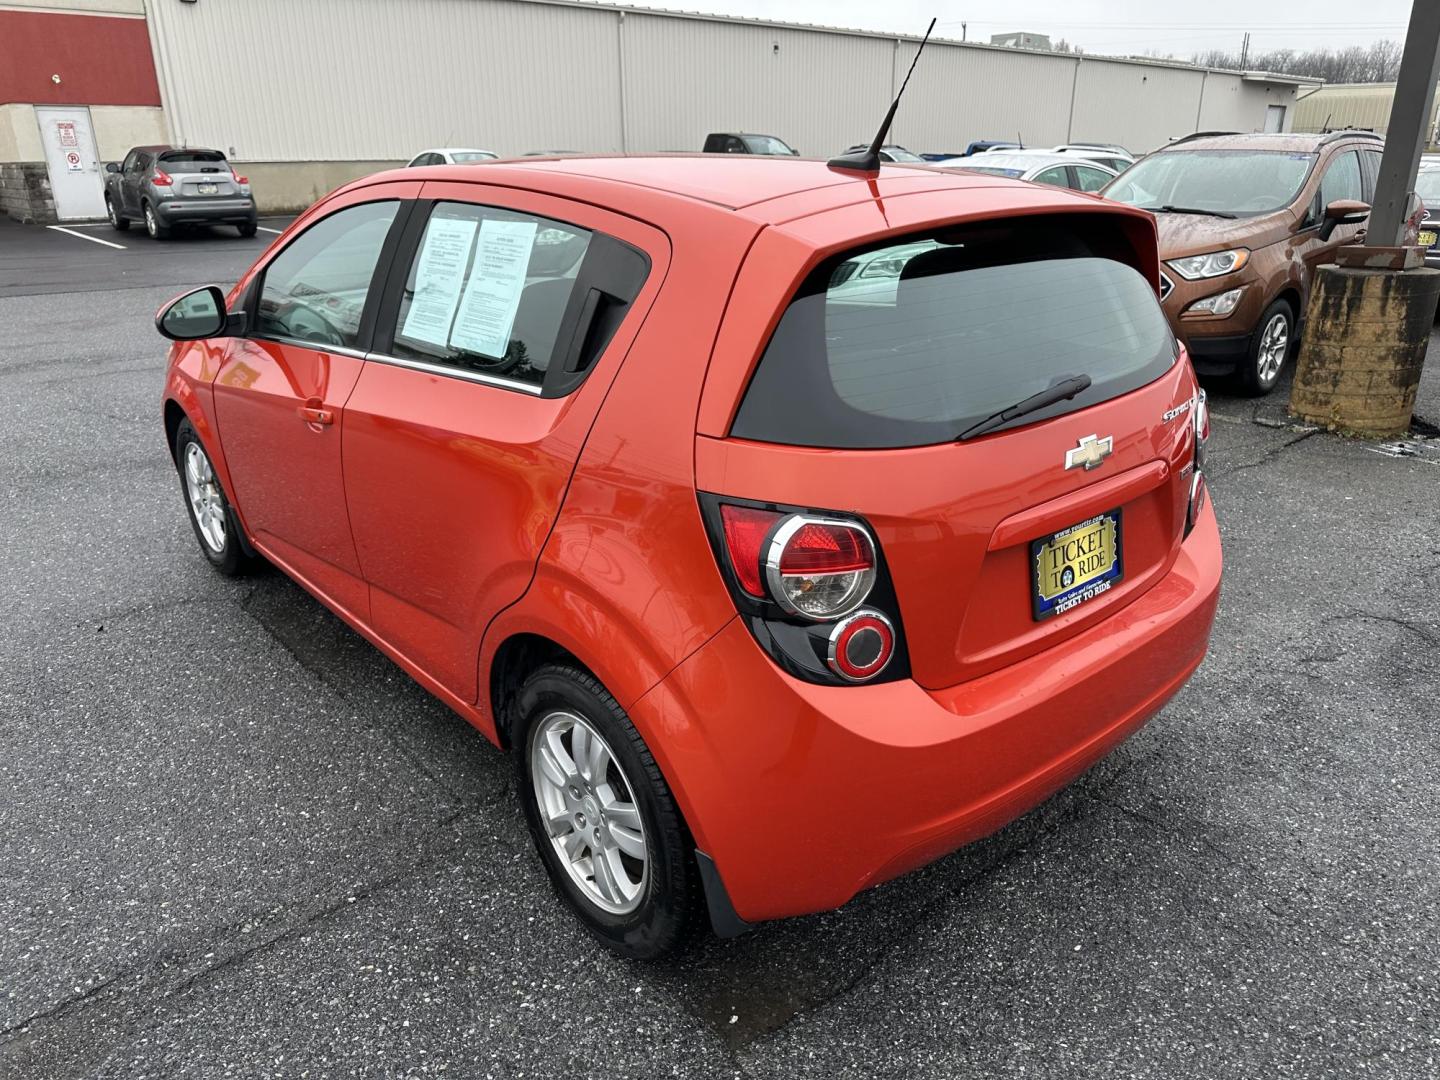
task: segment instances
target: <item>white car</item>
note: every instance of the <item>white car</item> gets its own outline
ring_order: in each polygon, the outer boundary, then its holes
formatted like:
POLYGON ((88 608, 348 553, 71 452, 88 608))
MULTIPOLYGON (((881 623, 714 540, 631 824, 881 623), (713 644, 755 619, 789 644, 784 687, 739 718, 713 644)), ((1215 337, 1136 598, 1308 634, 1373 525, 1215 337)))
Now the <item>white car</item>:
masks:
POLYGON ((1112 144, 1098 144, 1072 143, 1053 147, 1052 153, 1074 156, 1097 162, 1118 173, 1123 171, 1135 163, 1135 157, 1123 148, 1112 144))
POLYGON ((1116 171, 1090 159, 1071 154, 1056 154, 1048 151, 1028 150, 999 151, 992 150, 982 154, 944 159, 933 163, 935 167, 978 171, 1087 192, 1096 192, 1118 175, 1116 171))
POLYGON ((439 148, 424 151, 418 154, 408 163, 407 167, 447 164, 456 164, 498 159, 500 155, 488 150, 465 148, 439 148))

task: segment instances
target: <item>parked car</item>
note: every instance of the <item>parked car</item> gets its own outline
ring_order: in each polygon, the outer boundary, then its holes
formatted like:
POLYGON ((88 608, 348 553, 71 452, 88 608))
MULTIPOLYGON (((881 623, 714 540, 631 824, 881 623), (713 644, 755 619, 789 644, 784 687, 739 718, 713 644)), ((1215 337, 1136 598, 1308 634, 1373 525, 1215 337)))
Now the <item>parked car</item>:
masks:
POLYGON ((1118 174, 1133 165, 1136 159, 1127 151, 1120 147, 1096 144, 1063 144, 1053 148, 1051 152, 1058 154, 1064 154, 1097 162, 1118 174))
POLYGON ((1071 155, 1060 155, 1042 151, 1011 151, 991 150, 975 156, 950 159, 934 163, 936 167, 975 171, 1089 192, 1098 191, 1117 176, 1116 172, 1096 162, 1071 155))
POLYGON ((473 163, 479 161, 497 160, 500 155, 488 150, 460 148, 442 148, 423 151, 415 156, 406 167, 419 167, 432 165, 473 163))
POLYGON ((121 163, 110 162, 106 166, 104 197, 108 221, 118 231, 127 231, 132 220, 143 220, 147 233, 154 239, 166 238, 175 229, 183 226, 225 224, 234 225, 242 237, 254 237, 258 227, 257 209, 248 178, 237 174, 222 152, 209 149, 151 145, 132 148, 121 163))
POLYGON ((713 133, 706 136, 702 152, 720 154, 747 154, 777 156, 798 156, 798 152, 776 136, 750 133, 713 133))
POLYGON ((1424 217, 1418 233, 1417 243, 1426 249, 1425 261, 1427 266, 1440 269, 1440 163, 1430 167, 1422 163, 1416 182, 1416 192, 1424 206, 1424 217))
POLYGON ((1110 199, 1151 210, 1157 215, 1163 271, 1160 278, 1164 308, 1177 334, 1187 342, 1192 361, 1202 374, 1234 373, 1245 391, 1259 396, 1273 390, 1298 341, 1314 268, 1334 260, 1336 248, 1355 239, 1365 226, 1383 143, 1377 134, 1342 131, 1328 134, 1207 134, 1181 139, 1140 160, 1102 192, 1110 199))
POLYGON ((1180 688, 1206 652, 1221 576, 1220 537, 1204 484, 1205 400, 1156 300, 1155 226, 1150 214, 1068 191, 943 174, 897 199, 887 181, 814 162, 729 162, 699 157, 592 158, 430 169, 423 200, 406 170, 364 177, 303 213, 231 290, 194 289, 156 315, 172 346, 163 395, 164 427, 200 552, 220 573, 236 574, 260 555, 281 568, 513 757, 524 814, 556 891, 601 942, 630 957, 658 956, 706 914, 723 935, 768 919, 824 910, 997 829, 1075 777, 1142 724, 1180 688), (884 251, 898 286, 885 304, 849 302, 843 285, 884 251))
MULTIPOLYGON (((926 163, 926 159, 920 155, 913 153, 900 145, 888 144, 880 147, 878 153, 881 161, 885 163, 922 164, 926 163)), ((870 143, 852 145, 846 149, 846 154, 867 150, 870 143)))
POLYGON ((995 150, 1002 150, 1023 149, 1022 144, 1018 142, 990 140, 974 140, 969 143, 961 156, 970 156, 995 150))

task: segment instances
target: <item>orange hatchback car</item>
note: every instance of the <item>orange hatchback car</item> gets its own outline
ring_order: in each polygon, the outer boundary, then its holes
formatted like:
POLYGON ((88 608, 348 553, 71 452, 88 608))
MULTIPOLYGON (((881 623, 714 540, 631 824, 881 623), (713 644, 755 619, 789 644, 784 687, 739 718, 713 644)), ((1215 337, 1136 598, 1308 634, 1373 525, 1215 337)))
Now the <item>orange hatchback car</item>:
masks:
POLYGON ((368 177, 332 194, 298 219, 231 291, 201 288, 166 305, 156 323, 174 344, 163 397, 164 427, 201 553, 226 574, 262 556, 287 573, 514 758, 523 809, 555 889, 599 939, 623 954, 650 958, 672 949, 704 914, 722 935, 763 920, 823 910, 999 828, 1070 780, 1158 710, 1204 658, 1217 600, 1222 552, 1203 477, 1207 414, 1190 365, 1160 311, 1155 226, 1149 214, 1077 193, 986 176, 890 165, 868 175, 798 159, 685 157, 560 159, 414 169, 368 177))

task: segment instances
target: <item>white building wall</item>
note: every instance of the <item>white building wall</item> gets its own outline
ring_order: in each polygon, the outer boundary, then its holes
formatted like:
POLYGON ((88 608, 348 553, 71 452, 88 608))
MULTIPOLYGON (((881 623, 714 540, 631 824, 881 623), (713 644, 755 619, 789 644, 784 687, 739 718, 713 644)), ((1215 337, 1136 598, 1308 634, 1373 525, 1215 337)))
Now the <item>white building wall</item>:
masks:
MULTIPOLYGON (((828 156, 871 136, 917 47, 914 39, 547 0, 146 0, 171 136, 177 141, 218 146, 240 161, 384 163, 436 145, 472 145, 510 155, 535 150, 620 151, 697 150, 709 130, 750 130, 777 134, 809 156, 828 156)), ((1265 85, 1186 67, 936 41, 929 46, 895 122, 893 139, 919 151, 956 151, 975 138, 1015 139, 1036 147, 1076 139, 1114 141, 1144 152, 1199 126, 1258 131, 1264 123, 1265 85)))

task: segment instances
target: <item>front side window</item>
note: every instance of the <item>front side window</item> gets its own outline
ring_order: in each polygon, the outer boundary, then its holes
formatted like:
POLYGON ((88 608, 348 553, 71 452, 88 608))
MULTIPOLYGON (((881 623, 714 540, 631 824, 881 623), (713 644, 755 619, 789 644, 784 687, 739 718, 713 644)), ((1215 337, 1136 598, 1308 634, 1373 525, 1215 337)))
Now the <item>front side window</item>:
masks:
POLYGON ((498 155, 485 151, 455 151, 451 156, 454 163, 468 163, 487 160, 496 160, 498 155))
POLYGON ((1327 168, 1321 182, 1320 191, 1320 205, 1322 212, 1324 207, 1337 200, 1352 200, 1363 201, 1363 190, 1359 160, 1355 152, 1346 151, 1335 158, 1327 168))
POLYGON ((132 150, 125 159, 122 168, 123 172, 132 174, 138 171, 138 163, 141 156, 138 151, 132 150))
POLYGON ((1107 198, 1159 212, 1171 207, 1238 217, 1248 217, 1275 212, 1291 204, 1302 188, 1316 159, 1313 153, 1240 150, 1176 150, 1155 153, 1131 166, 1106 189, 1107 198))
POLYGON ((1077 397, 1014 422, 1028 424, 1116 397, 1156 379, 1173 365, 1179 352, 1151 285, 1135 268, 1115 258, 1122 250, 1106 226, 1034 219, 1026 222, 953 229, 827 260, 813 272, 786 309, 763 355, 731 429, 735 437, 794 445, 851 449, 912 447, 950 441, 979 421, 1074 375, 1089 375, 1092 385, 1077 397))
POLYGON ((796 154, 789 145, 776 137, 765 135, 748 135, 743 138, 751 153, 765 155, 778 155, 787 156, 796 154))
POLYGON ((265 269, 255 327, 258 336, 278 338, 318 346, 357 347, 361 319, 378 259, 400 204, 393 200, 348 207, 316 223, 288 245, 265 269))

